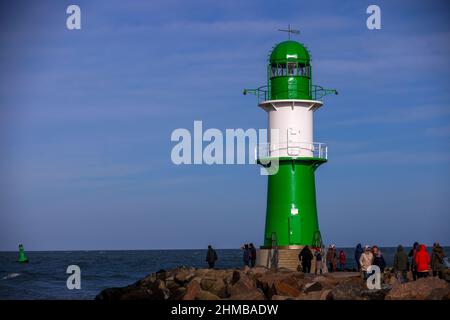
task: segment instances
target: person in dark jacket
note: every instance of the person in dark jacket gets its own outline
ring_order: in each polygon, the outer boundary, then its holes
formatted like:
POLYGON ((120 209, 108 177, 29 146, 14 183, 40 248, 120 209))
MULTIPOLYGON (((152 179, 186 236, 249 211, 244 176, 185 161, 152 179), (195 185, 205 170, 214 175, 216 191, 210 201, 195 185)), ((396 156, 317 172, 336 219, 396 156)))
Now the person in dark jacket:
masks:
POLYGON ((386 263, 382 254, 380 250, 377 246, 373 246, 372 250, 373 252, 373 264, 378 266, 380 269, 381 273, 383 273, 386 266, 386 263))
POLYGON ((243 250, 243 258, 244 264, 245 266, 249 266, 250 262, 251 254, 250 248, 249 248, 248 244, 245 244, 243 250))
POLYGON ((250 243, 249 247, 250 251, 250 265, 252 268, 255 267, 256 261, 256 253, 257 255, 256 249, 253 243, 250 243))
POLYGON ((211 245, 208 245, 208 249, 206 257, 206 262, 207 260, 210 269, 214 268, 215 263, 218 259, 216 251, 213 249, 211 245))
POLYGON ((363 252, 362 244, 358 243, 355 249, 355 254, 354 254, 357 267, 357 268, 358 273, 361 269, 360 260, 360 258, 363 252))
POLYGON ((413 279, 414 280, 418 279, 417 278, 417 267, 415 261, 415 257, 419 249, 419 244, 418 242, 414 242, 413 246, 408 255, 409 259, 410 257, 411 259, 410 267, 413 279))
POLYGON ((402 245, 397 246, 397 251, 394 257, 393 271, 394 271, 400 283, 407 281, 408 259, 408 258, 406 254, 402 245))
POLYGON ((431 258, 431 270, 432 268, 433 277, 439 276, 439 278, 443 279, 443 271, 445 270, 444 261, 445 253, 444 249, 440 246, 440 244, 436 242, 433 246, 431 258))
POLYGON ((302 265, 303 272, 306 273, 310 273, 311 271, 311 262, 313 258, 313 255, 307 244, 300 252, 298 257, 302 265))

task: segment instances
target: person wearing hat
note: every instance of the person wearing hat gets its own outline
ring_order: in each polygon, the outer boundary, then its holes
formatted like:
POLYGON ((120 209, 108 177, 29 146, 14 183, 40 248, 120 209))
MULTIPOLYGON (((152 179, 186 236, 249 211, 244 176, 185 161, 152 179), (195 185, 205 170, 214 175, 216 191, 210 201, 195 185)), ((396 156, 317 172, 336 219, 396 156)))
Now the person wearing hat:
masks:
POLYGON ((373 261, 373 255, 371 249, 368 245, 366 245, 363 253, 360 258, 359 262, 361 266, 361 269, 363 273, 364 280, 366 280, 368 277, 368 272, 367 274, 368 267, 372 265, 373 261))
POLYGON ((333 272, 336 271, 336 267, 335 269, 336 263, 336 252, 334 246, 335 245, 330 245, 327 251, 326 256, 326 261, 328 265, 328 270, 329 272, 333 272))

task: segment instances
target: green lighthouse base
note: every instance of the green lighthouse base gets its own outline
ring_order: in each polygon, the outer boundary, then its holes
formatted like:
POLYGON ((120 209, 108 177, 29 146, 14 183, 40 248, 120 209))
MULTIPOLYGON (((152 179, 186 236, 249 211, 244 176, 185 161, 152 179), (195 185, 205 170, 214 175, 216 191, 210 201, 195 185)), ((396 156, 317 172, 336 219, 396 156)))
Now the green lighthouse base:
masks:
MULTIPOLYGON (((283 157, 271 159, 278 161, 278 172, 268 177, 267 207, 264 240, 264 244, 262 248, 269 248, 276 247, 280 249, 298 249, 306 245, 313 247, 321 247, 321 237, 318 224, 315 187, 315 170, 328 160, 321 158, 296 158, 283 157)), ((268 159, 261 159, 260 164, 268 163, 268 159)))

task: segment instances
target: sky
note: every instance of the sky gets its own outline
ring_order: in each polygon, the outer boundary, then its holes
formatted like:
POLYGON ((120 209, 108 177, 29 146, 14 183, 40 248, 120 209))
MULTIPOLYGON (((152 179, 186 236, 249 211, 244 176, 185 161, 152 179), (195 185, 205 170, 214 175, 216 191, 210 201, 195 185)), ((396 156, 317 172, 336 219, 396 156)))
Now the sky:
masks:
POLYGON ((266 85, 266 59, 272 47, 288 37, 277 30, 290 24, 302 32, 294 38, 310 49, 315 84, 337 89, 340 95, 326 97, 322 108, 315 113, 315 141, 327 143, 329 161, 315 172, 319 223, 324 243, 347 247, 358 243, 385 246, 410 245, 414 242, 450 244, 450 87, 450 9, 445 1, 240 1, 40 1, 2 0, 0 12, 0 251, 15 250, 21 241, 27 250, 164 249, 203 248, 210 244, 217 248, 237 248, 243 243, 262 244, 265 218, 267 177, 261 176, 257 165, 174 165, 170 156, 175 143, 169 139, 176 128, 192 130, 194 120, 202 120, 204 128, 267 128, 267 114, 257 106, 255 97, 242 95, 242 89, 266 85), (366 27, 367 7, 376 3, 381 9, 381 30, 370 30, 366 27), (72 3, 81 7, 81 30, 68 30, 66 9, 72 3))

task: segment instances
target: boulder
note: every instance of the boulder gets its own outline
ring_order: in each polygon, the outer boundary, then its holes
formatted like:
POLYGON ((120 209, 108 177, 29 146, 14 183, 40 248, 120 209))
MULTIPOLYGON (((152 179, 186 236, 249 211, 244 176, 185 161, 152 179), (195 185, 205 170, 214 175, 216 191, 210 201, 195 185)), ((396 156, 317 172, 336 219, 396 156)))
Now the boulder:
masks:
POLYGON ((269 299, 274 295, 280 295, 277 291, 277 285, 280 290, 279 283, 283 283, 292 287, 301 292, 301 290, 305 276, 302 272, 290 271, 276 272, 272 271, 268 271, 260 277, 256 279, 256 284, 259 289, 260 287, 269 299))
POLYGON ((292 297, 296 297, 300 295, 302 293, 296 287, 282 281, 280 281, 274 283, 272 288, 271 289, 271 295, 288 296, 292 297))
POLYGON ((199 291, 196 296, 196 300, 220 300, 220 298, 216 295, 208 291, 203 290, 199 290, 199 291))
POLYGON ((175 282, 182 286, 187 283, 193 278, 195 277, 195 273, 191 270, 186 268, 180 268, 182 269, 178 269, 174 274, 174 278, 173 276, 175 282))
POLYGON ((264 294, 262 290, 258 288, 253 288, 248 290, 234 293, 230 296, 229 300, 265 300, 265 298, 264 294))
POLYGON ((285 300, 295 300, 295 297, 287 296, 277 295, 273 295, 271 299, 272 300, 276 300, 280 301, 285 300))
POLYGON ((323 288, 322 284, 319 282, 315 281, 313 282, 304 284, 303 292, 308 294, 308 293, 316 291, 321 291, 323 288))
POLYGON ((146 281, 144 286, 141 280, 132 285, 121 288, 110 288, 103 290, 100 294, 95 297, 95 300, 160 300, 167 300, 170 296, 170 291, 165 285, 165 281, 158 279, 152 282, 146 281))
POLYGON ((427 278, 422 278, 415 281, 394 285, 390 291, 385 298, 387 300, 440 300, 447 299, 450 295, 450 285, 446 281, 433 277, 429 277, 427 278))
POLYGON ((332 289, 331 293, 333 300, 367 300, 362 296, 362 292, 367 288, 364 283, 361 279, 348 279, 338 284, 332 289))
POLYGON ((303 294, 295 299, 298 300, 332 300, 332 290, 328 289, 321 291, 313 291, 307 294, 303 294))
POLYGON ((240 278, 237 282, 233 284, 229 287, 229 291, 230 295, 237 295, 242 293, 243 292, 249 291, 256 288, 254 284, 250 279, 246 278, 240 278))
POLYGON ((180 287, 176 289, 172 291, 171 292, 171 296, 170 294, 169 300, 182 300, 183 298, 186 294, 187 289, 184 287, 180 287))
POLYGON ((201 285, 201 289, 209 292, 219 297, 223 298, 228 297, 226 284, 224 282, 221 278, 203 278, 200 283, 201 285))
POLYGON ((201 289, 199 282, 195 281, 191 281, 186 287, 186 291, 183 297, 182 296, 182 300, 194 300, 197 295, 201 289))

